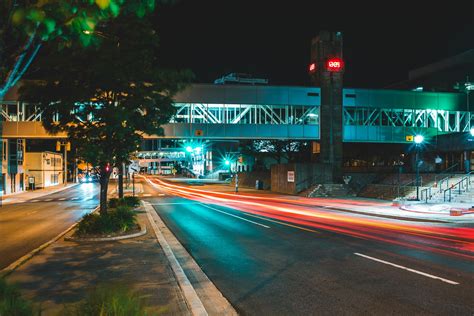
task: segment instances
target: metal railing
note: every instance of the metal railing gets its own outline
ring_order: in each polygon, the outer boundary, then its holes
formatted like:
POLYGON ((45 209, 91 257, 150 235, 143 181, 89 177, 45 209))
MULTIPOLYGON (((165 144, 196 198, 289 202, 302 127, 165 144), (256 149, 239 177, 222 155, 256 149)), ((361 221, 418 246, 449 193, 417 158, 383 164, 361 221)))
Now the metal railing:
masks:
MULTIPOLYGON (((416 185, 417 179, 416 179, 402 185, 398 184, 397 189, 397 198, 399 199, 401 198, 400 194, 402 191, 404 196, 405 195, 409 192, 414 188, 416 189, 416 185), (411 189, 407 190, 405 190, 409 188, 411 189)), ((420 183, 422 183, 422 176, 420 176, 420 183)))
POLYGON ((458 190, 458 194, 462 194, 462 191, 466 192, 469 190, 470 178, 470 174, 472 173, 468 173, 467 176, 464 177, 459 181, 444 191, 443 199, 446 203, 446 201, 451 202, 452 198, 452 191, 454 190, 458 190), (447 200, 447 196, 448 194, 448 198, 447 200))
POLYGON ((449 186, 449 177, 450 179, 453 175, 453 174, 449 172, 460 165, 457 163, 442 171, 438 174, 435 175, 435 183, 437 183, 438 184, 440 188, 440 193, 442 190, 441 188, 443 183, 446 182, 447 184, 447 189, 449 186), (441 180, 437 180, 440 178, 441 178, 441 180))
POLYGON ((421 190, 420 194, 420 198, 421 200, 425 200, 425 203, 428 203, 428 199, 431 199, 432 195, 432 189, 433 188, 429 187, 421 190))

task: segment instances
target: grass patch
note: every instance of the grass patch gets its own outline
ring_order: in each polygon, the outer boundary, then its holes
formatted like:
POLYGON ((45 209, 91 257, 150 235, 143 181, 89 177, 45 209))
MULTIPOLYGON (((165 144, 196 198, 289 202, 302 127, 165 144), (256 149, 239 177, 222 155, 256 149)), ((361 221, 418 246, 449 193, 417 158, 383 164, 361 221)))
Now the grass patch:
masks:
POLYGON ((137 227, 136 214, 131 207, 123 205, 117 207, 114 209, 110 209, 105 216, 98 213, 93 213, 85 215, 79 223, 77 227, 76 233, 78 236, 89 235, 98 235, 127 232, 137 227))
POLYGON ((0 315, 11 316, 22 316, 41 315, 40 309, 34 307, 32 303, 22 297, 20 292, 15 286, 8 284, 4 278, 0 278, 0 315))
POLYGON ((100 285, 89 293, 85 299, 85 300, 73 307, 68 309, 65 313, 66 315, 83 316, 138 316, 147 315, 144 306, 144 302, 143 298, 134 293, 125 287, 120 285, 100 285))

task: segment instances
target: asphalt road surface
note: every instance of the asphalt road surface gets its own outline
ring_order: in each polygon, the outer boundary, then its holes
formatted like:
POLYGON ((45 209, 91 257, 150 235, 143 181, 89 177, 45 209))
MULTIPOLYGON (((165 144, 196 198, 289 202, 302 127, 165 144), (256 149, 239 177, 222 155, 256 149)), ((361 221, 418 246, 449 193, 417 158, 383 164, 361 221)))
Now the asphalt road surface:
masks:
POLYGON ((455 227, 437 223, 413 223, 391 219, 372 219, 367 216, 344 214, 318 207, 303 206, 298 202, 284 202, 236 195, 232 198, 199 190, 198 186, 182 189, 152 180, 155 184, 144 186, 147 199, 208 276, 241 314, 256 315, 368 315, 396 314, 401 315, 474 315, 474 239, 472 227, 455 227), (316 215, 311 217, 307 212, 312 212, 316 215))
POLYGON ((0 269, 4 268, 19 258, 53 238, 69 227, 84 215, 94 209, 98 204, 98 183, 84 183, 62 191, 20 203, 4 205, 0 208, 0 234, 1 238, 0 249, 0 269))

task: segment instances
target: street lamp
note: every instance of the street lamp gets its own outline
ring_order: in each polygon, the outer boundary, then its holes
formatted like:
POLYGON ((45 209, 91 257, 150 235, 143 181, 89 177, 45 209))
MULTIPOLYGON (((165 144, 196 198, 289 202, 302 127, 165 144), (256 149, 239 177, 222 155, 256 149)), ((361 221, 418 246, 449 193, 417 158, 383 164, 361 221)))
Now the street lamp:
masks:
POLYGON ((423 136, 418 134, 414 137, 415 147, 415 160, 416 180, 416 199, 419 200, 419 190, 420 182, 419 167, 420 163, 419 160, 419 146, 424 142, 424 138, 423 136))

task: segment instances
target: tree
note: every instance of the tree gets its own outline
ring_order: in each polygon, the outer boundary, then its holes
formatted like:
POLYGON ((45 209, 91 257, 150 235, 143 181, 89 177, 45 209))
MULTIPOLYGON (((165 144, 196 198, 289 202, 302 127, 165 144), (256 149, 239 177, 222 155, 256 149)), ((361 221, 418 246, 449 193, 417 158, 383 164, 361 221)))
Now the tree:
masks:
POLYGON ((172 98, 193 77, 189 71, 174 71, 159 68, 157 57, 158 36, 147 18, 139 19, 130 14, 124 14, 113 21, 89 34, 102 42, 100 46, 92 46, 79 50, 73 45, 69 48, 64 48, 59 54, 55 49, 38 62, 40 81, 26 85, 20 92, 23 100, 36 103, 43 112, 43 123, 46 129, 54 133, 65 131, 81 158, 95 166, 100 182, 100 213, 107 214, 107 189, 112 168, 121 166, 139 146, 144 134, 162 134, 161 125, 168 122, 175 110, 172 98))
POLYGON ((277 163, 283 163, 284 161, 291 163, 298 161, 303 161, 308 158, 304 156, 307 154, 309 146, 307 142, 286 140, 255 140, 248 143, 243 147, 243 152, 254 156, 258 158, 263 158, 268 157, 273 159, 277 163))
POLYGON ((4 98, 5 94, 21 79, 44 44, 53 41, 59 43, 58 47, 70 47, 74 43, 80 43, 83 47, 93 44, 94 39, 86 33, 94 31, 98 25, 115 18, 121 13, 135 12, 139 17, 154 9, 155 5, 155 0, 69 0, 1 0, 0 5, 0 101, 4 98))

